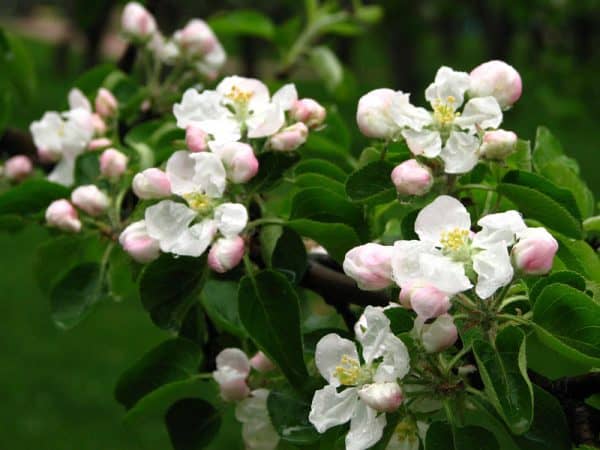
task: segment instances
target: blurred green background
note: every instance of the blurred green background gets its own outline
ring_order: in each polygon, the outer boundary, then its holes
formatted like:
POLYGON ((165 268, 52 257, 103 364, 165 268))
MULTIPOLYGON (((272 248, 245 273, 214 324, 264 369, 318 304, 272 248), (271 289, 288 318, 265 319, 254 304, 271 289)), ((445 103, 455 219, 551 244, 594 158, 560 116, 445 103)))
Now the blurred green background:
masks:
MULTIPOLYGON (((334 50, 344 65, 343 84, 329 91, 306 70, 294 75, 303 96, 313 96, 328 104, 337 103, 354 134, 356 152, 364 142, 355 129, 353 117, 359 96, 376 87, 389 87, 412 93, 413 102, 423 103, 423 91, 441 64, 468 71, 488 59, 504 59, 517 68, 523 77, 524 94, 513 110, 507 113, 504 128, 515 130, 524 139, 534 139, 536 126, 545 124, 561 140, 568 154, 580 162, 582 174, 596 195, 600 194, 600 178, 595 174, 600 160, 597 135, 600 97, 600 0, 465 1, 391 0, 379 2, 385 12, 381 21, 360 35, 327 37, 323 42, 334 50)), ((168 449, 167 439, 160 423, 131 427, 122 424, 123 411, 111 396, 115 380, 126 367, 165 336, 153 326, 137 302, 105 303, 79 327, 66 333, 55 328, 50 319, 49 307, 36 288, 32 271, 35 247, 47 237, 46 230, 32 225, 16 233, 0 234, 0 289, 5 320, 0 330, 6 359, 0 378, 5 394, 0 412, 3 448, 58 450, 168 449), (27 271, 13 269, 27 266, 27 271)), ((22 37, 33 61, 37 84, 34 96, 13 110, 12 126, 24 130, 46 110, 63 108, 72 81, 87 68, 104 60, 117 60, 125 47, 117 32, 120 3, 108 0, 39 2, 18 0, 3 0, 0 6, 0 25, 22 37)), ((303 4, 296 0, 156 1, 147 2, 166 34, 181 26, 191 17, 209 17, 225 9, 256 8, 268 15, 276 25, 302 20, 303 4)), ((277 46, 254 37, 230 37, 222 39, 231 59, 225 72, 272 78, 277 46)))

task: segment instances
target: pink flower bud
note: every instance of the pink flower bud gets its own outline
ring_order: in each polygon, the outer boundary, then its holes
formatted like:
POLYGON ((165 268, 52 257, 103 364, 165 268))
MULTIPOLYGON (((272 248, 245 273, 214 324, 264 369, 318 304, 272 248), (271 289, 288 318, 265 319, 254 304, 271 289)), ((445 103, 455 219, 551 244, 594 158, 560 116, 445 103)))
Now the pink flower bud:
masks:
POLYGON ((98 114, 92 114, 91 116, 92 128, 93 128, 96 135, 100 135, 100 136, 106 133, 107 129, 106 123, 104 121, 98 114))
POLYGON ((448 312, 450 307, 450 303, 448 295, 431 285, 422 285, 418 283, 414 283, 403 287, 400 293, 399 299, 402 305, 415 311, 420 318, 427 319, 437 317, 448 312))
POLYGON ((118 108, 118 101, 110 91, 104 88, 100 88, 97 95, 95 99, 95 108, 98 115, 105 118, 109 117, 115 114, 118 108))
POLYGON ((77 232, 81 231, 81 223, 79 220, 77 211, 69 201, 65 199, 59 199, 61 200, 56 200, 51 203, 46 210, 45 215, 46 222, 51 226, 56 227, 64 231, 77 232))
POLYGON ((356 281, 359 287, 364 290, 379 290, 388 287, 392 281, 391 259, 393 247, 373 243, 369 243, 354 248, 347 252, 343 264, 343 268, 345 273, 356 281))
POLYGON ((269 141, 272 149, 282 151, 288 151, 295 150, 305 142, 308 136, 308 128, 303 122, 297 122, 292 125, 280 131, 271 137, 269 141))
POLYGON ((26 178, 30 175, 33 170, 33 166, 31 160, 26 156, 22 155, 18 155, 10 158, 5 162, 4 170, 5 174, 8 179, 16 181, 20 181, 26 178))
POLYGON ((489 131, 485 132, 480 150, 480 155, 485 158, 495 160, 502 160, 504 159, 516 150, 517 140, 517 135, 513 132, 500 129, 499 130, 489 131))
POLYGON ((431 188, 433 184, 433 178, 431 170, 427 167, 421 164, 414 159, 410 159, 402 163, 395 167, 391 174, 391 179, 395 186, 398 193, 402 195, 413 195, 420 196, 426 194, 431 188))
POLYGON ((126 170, 128 161, 128 157, 114 148, 111 148, 104 151, 100 157, 100 170, 103 176, 115 179, 121 176, 126 170))
POLYGON ((250 395, 250 390, 245 379, 233 379, 223 383, 219 385, 221 397, 228 402, 235 402, 243 400, 250 395))
POLYGON ((371 138, 386 139, 392 139, 399 131, 398 127, 391 117, 391 110, 392 102, 395 92, 391 89, 384 88, 371 91, 361 97, 358 104, 356 118, 359 129, 366 136, 371 138))
POLYGON ((209 53, 214 49, 218 41, 213 31, 203 20, 197 19, 191 19, 183 29, 175 33, 175 40, 184 52, 191 56, 196 56, 200 57, 209 53))
POLYGON ((186 128, 186 143, 188 147, 191 152, 201 152, 207 149, 208 134, 198 127, 193 125, 191 125, 186 128))
POLYGON ((135 194, 142 199, 157 199, 167 197, 171 195, 171 187, 170 182, 165 172, 156 168, 149 168, 135 175, 132 182, 132 187, 135 194))
POLYGON ((110 139, 106 138, 96 138, 98 139, 93 139, 89 144, 87 149, 92 151, 102 149, 108 147, 112 145, 112 141, 110 139))
POLYGON ((97 186, 93 185, 85 185, 77 188, 71 193, 71 202, 80 209, 92 216, 98 216, 104 213, 108 208, 110 201, 106 194, 99 190, 97 186))
POLYGON ((415 321, 415 328, 420 336, 424 349, 429 353, 433 353, 440 352, 448 348, 454 344, 458 337, 457 329, 454 323, 453 317, 448 314, 443 314, 436 319, 432 324, 424 324, 424 319, 418 317, 415 321))
POLYGON ((217 146, 213 146, 213 150, 221 159, 227 171, 228 177, 233 183, 244 183, 248 181, 257 174, 259 167, 259 163, 254 154, 252 147, 248 144, 240 142, 230 142, 225 144, 217 146))
POLYGON ((148 263, 158 258, 160 254, 159 242, 151 237, 149 235, 146 229, 145 221, 141 220, 131 224, 122 231, 119 237, 119 242, 124 250, 126 252, 136 261, 140 263, 148 263))
POLYGON ((326 117, 326 109, 316 101, 310 98, 304 98, 296 101, 293 105, 290 111, 291 117, 296 120, 304 123, 310 128, 314 128, 320 126, 324 121, 326 117))
POLYGON ((385 382, 383 383, 376 383, 364 385, 359 389, 358 394, 361 400, 370 407, 379 412, 391 413, 397 410, 403 401, 402 391, 397 382, 385 382))
POLYGON ((472 97, 479 97, 494 96, 503 109, 507 109, 513 105, 520 97, 522 92, 522 81, 518 72, 510 65, 502 61, 497 60, 493 60, 482 64, 475 68, 470 74, 470 87, 469 92, 472 97))
POLYGON ((244 254, 245 248, 244 240, 239 236, 233 236, 235 237, 222 238, 218 239, 212 246, 208 255, 208 264, 211 269, 219 273, 223 273, 228 271, 237 266, 240 262, 244 254))
POLYGON ((246 380, 250 372, 250 364, 248 359, 244 352, 237 348, 226 348, 220 352, 216 359, 216 365, 217 369, 213 373, 213 377, 219 385, 221 396, 226 401, 240 401, 247 397, 250 393, 246 380))
POLYGON ((552 268, 554 257, 558 249, 558 244, 554 237, 543 227, 529 228, 517 234, 519 241, 513 246, 512 253, 513 261, 516 267, 524 273, 530 275, 542 275, 548 273, 552 268))
POLYGON ((259 351, 250 359, 250 365, 256 370, 262 373, 268 372, 276 368, 273 363, 263 352, 259 351))
POLYGON ((129 2, 124 8, 121 19, 122 30, 129 36, 135 39, 146 40, 155 32, 157 28, 155 19, 142 5, 136 2, 129 2))

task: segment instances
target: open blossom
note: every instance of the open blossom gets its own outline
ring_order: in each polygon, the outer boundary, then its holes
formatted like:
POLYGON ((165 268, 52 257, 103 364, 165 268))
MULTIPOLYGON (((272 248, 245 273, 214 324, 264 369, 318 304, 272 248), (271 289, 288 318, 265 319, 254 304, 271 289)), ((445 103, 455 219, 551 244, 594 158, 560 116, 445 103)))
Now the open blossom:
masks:
POLYGON ((60 199, 52 202, 46 210, 45 215, 46 222, 51 226, 58 228, 64 231, 77 232, 81 231, 81 223, 78 217, 77 211, 69 201, 65 199, 60 199))
POLYGON ((393 251, 393 247, 373 243, 369 243, 354 248, 347 252, 344 259, 343 266, 344 272, 356 281, 359 287, 364 290, 377 290, 384 289, 392 283, 392 278, 391 259, 393 251))
POLYGON ((132 183, 132 187, 135 194, 142 199, 157 199, 167 197, 171 195, 171 185, 166 173, 159 169, 155 168, 148 168, 134 176, 132 183))
POLYGON ((194 196, 201 195, 205 195, 211 198, 220 198, 225 190, 226 186, 226 171, 220 158, 216 154, 208 152, 192 153, 185 151, 179 151, 172 154, 167 163, 165 171, 171 185, 172 192, 189 200, 194 196))
POLYGON ((385 315, 382 308, 368 306, 359 321, 362 325, 356 336, 362 347, 362 363, 354 343, 335 334, 328 334, 319 341, 316 348, 315 361, 318 370, 329 384, 314 393, 309 419, 319 433, 323 433, 330 428, 350 421, 350 429, 346 437, 346 450, 361 450, 369 448, 381 439, 386 422, 385 414, 379 413, 392 411, 398 408, 402 401, 402 392, 397 382, 409 372, 409 359, 408 352, 403 342, 391 333, 389 320, 385 315))
POLYGON ((242 423, 242 435, 246 450, 274 450, 278 446, 280 437, 272 424, 267 406, 267 401, 269 394, 269 390, 260 388, 252 391, 249 397, 246 398, 236 405, 235 414, 236 419, 242 423))
POLYGON ((126 227, 121 233, 119 237, 119 242, 124 250, 126 252, 136 261, 142 263, 148 263, 158 258, 160 254, 160 250, 158 241, 150 237, 146 229, 146 225, 144 219, 133 223, 126 227))
POLYGON ((218 155, 226 169, 228 179, 235 183, 246 183, 258 173, 259 163, 254 154, 252 147, 248 144, 240 142, 230 142, 221 144, 217 143, 211 143, 211 150, 218 155))
POLYGON ((4 173, 8 179, 18 181, 20 181, 26 178, 32 173, 33 169, 33 165, 31 161, 27 156, 23 155, 18 155, 10 158, 5 162, 4 169, 4 173))
POLYGON ((113 148, 109 148, 102 153, 99 160, 101 174, 110 178, 115 179, 121 176, 126 170, 128 161, 128 157, 124 154, 113 148))
POLYGON ((498 102, 500 106, 504 109, 510 108, 520 97, 522 92, 522 81, 518 71, 505 62, 497 60, 492 60, 477 66, 470 74, 470 83, 469 92, 471 96, 476 97, 493 96, 498 102))
POLYGON ((415 222, 415 229, 420 241, 397 241, 394 246, 392 265, 394 280, 402 289, 409 283, 419 282, 430 285, 451 296, 457 293, 470 289, 472 285, 466 274, 472 269, 477 276, 475 290, 478 296, 484 299, 489 297, 498 289, 511 281, 514 273, 507 248, 515 242, 515 234, 527 228, 518 211, 509 211, 485 216, 478 221, 481 231, 474 233, 470 232, 471 221, 468 211, 458 200, 448 196, 440 196, 419 213, 415 222))
POLYGON ((528 228, 517 233, 518 241, 512 249, 512 256, 516 267, 524 273, 531 275, 543 275, 548 273, 552 268, 554 257, 558 249, 558 244, 555 238, 545 229, 541 227, 535 228, 528 228))
POLYGON ((226 401, 239 401, 244 399, 251 393, 246 381, 251 368, 249 360, 244 352, 237 348, 226 348, 217 355, 216 362, 217 369, 213 373, 213 377, 219 385, 221 396, 226 401))
POLYGON ((484 134, 482 144, 479 151, 480 155, 481 156, 487 159, 498 160, 502 160, 504 159, 516 150, 517 142, 517 136, 514 132, 498 129, 500 130, 489 131, 484 134))
POLYGON ((239 236, 232 236, 234 237, 220 238, 214 242, 208 254, 208 264, 210 268, 219 273, 224 273, 235 267, 241 262, 245 249, 245 244, 243 239, 239 236))
POLYGON ((413 195, 420 196, 426 194, 430 190, 433 185, 433 176, 431 170, 414 159, 411 159, 403 162, 394 168, 391 174, 391 179, 395 186, 398 193, 402 195, 413 195))
POLYGON ((294 102, 290 111, 291 117, 296 120, 305 123, 310 129, 320 126, 325 121, 326 115, 326 109, 315 100, 310 98, 303 98, 294 102))
POLYGON ((156 22, 152 14, 145 9, 142 5, 137 2, 129 2, 126 5, 122 13, 121 20, 121 25, 124 32, 130 37, 135 39, 146 40, 151 37, 153 33, 157 30, 156 22))
POLYGON ((213 140, 220 142, 238 141, 245 130, 248 138, 260 138, 269 136, 279 131, 285 122, 285 112, 289 110, 297 99, 296 89, 293 84, 285 85, 271 97, 267 88, 260 80, 235 76, 225 77, 217 86, 215 90, 206 90, 201 93, 194 89, 188 89, 184 94, 181 102, 174 105, 173 110, 178 126, 185 129, 191 125, 198 127, 211 136, 213 140))
POLYGON ((110 202, 108 196, 94 185, 84 185, 76 188, 71 194, 71 200, 73 204, 91 216, 98 216, 104 213, 108 209, 110 202))
POLYGON ((414 332, 420 339, 426 352, 431 353, 441 352, 454 344, 458 337, 458 333, 452 317, 448 314, 444 314, 435 319, 432 323, 425 323, 425 319, 418 317, 415 319, 414 332))
POLYGON ((298 122, 283 129, 270 137, 269 144, 272 149, 280 151, 291 151, 296 149, 300 146, 305 143, 308 136, 308 127, 302 122, 298 122))

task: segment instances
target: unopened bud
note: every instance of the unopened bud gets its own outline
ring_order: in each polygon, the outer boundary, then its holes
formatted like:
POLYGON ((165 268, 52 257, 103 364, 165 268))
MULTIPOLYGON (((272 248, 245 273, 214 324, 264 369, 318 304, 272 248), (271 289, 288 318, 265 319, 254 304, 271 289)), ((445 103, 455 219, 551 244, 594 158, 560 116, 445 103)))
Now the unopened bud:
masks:
POLYGON ((93 185, 85 185, 77 188, 71 193, 71 202, 80 209, 92 216, 98 216, 104 213, 108 209, 110 201, 106 194, 99 190, 97 186, 93 185))
POLYGON ((457 329, 454 323, 453 317, 448 314, 440 315, 432 324, 423 324, 419 318, 415 321, 415 327, 419 330, 423 346, 428 353, 433 353, 440 352, 448 348, 454 344, 458 337, 457 329))
POLYGON ((214 242, 208 254, 208 264, 210 268, 216 272, 221 273, 227 272, 238 265, 242 259, 245 249, 245 244, 243 239, 239 236, 232 236, 234 237, 221 238, 214 242))
POLYGON ((93 130, 96 135, 100 136, 105 134, 107 130, 107 128, 106 124, 100 115, 96 114, 92 114, 91 117, 91 121, 93 130))
POLYGON ((516 150, 517 140, 517 135, 513 132, 500 129, 497 130, 485 132, 480 150, 480 155, 486 159, 497 160, 502 160, 504 159, 516 150))
POLYGON ((448 295, 431 285, 420 285, 419 282, 402 287, 399 298, 401 304, 407 308, 414 310, 420 318, 427 319, 437 317, 448 312, 450 307, 450 303, 448 295))
POLYGON ((513 246, 512 253, 513 261, 516 267, 522 272, 529 275, 542 275, 548 273, 552 268, 554 257, 558 249, 558 244, 555 238, 543 227, 529 228, 517 234, 519 241, 513 246))
POLYGON ((121 21, 122 29, 129 37, 144 41, 150 38, 157 28, 156 22, 152 14, 148 11, 140 4, 136 2, 129 2, 125 7, 122 14, 121 21))
POLYGON ((258 351, 250 360, 250 364, 253 368, 259 372, 264 373, 268 372, 276 368, 271 360, 261 351, 258 351))
POLYGON ((472 97, 482 97, 491 96, 495 97, 502 109, 506 109, 510 107, 520 98, 522 91, 522 81, 518 72, 510 65, 502 61, 497 60, 493 60, 482 64, 475 68, 470 74, 470 87, 469 92, 472 97))
POLYGON ((192 57, 200 57, 209 53, 214 49, 218 42, 213 30, 209 27, 205 21, 198 19, 193 19, 181 30, 175 33, 175 40, 179 45, 183 52, 192 57))
POLYGON ((106 177, 115 179, 121 176, 126 170, 128 161, 128 157, 115 149, 111 148, 104 151, 100 157, 100 172, 106 177))
POLYGON ((359 389, 358 394, 361 400, 370 407, 379 412, 391 413, 397 410, 403 401, 402 391, 397 382, 386 382, 384 383, 375 383, 365 385, 359 389))
POLYGON ((21 181, 26 178, 31 174, 33 170, 33 166, 31 160, 26 156, 22 155, 18 155, 10 158, 5 162, 4 171, 5 174, 8 179, 16 181, 21 181))
POLYGON ((421 164, 414 159, 410 159, 402 163, 395 167, 391 174, 391 179, 395 186, 398 193, 402 195, 410 195, 421 196, 429 192, 433 184, 433 178, 431 170, 427 167, 421 164))
POLYGON ((257 174, 259 167, 259 163, 254 154, 252 147, 248 144, 240 142, 230 142, 225 144, 213 146, 213 150, 221 159, 227 171, 228 178, 234 183, 244 183, 248 181, 257 174))
POLYGON ((155 168, 148 168, 134 176, 132 183, 132 187, 135 194, 142 199, 158 199, 167 197, 171 195, 171 185, 166 173, 159 169, 155 168))
POLYGON ((226 401, 240 401, 247 397, 250 393, 246 380, 250 371, 250 364, 246 355, 239 348, 226 348, 217 355, 216 362, 217 369, 213 373, 213 377, 219 385, 221 396, 226 401))
POLYGON ((81 223, 78 217, 77 211, 69 201, 65 199, 59 199, 61 200, 56 200, 51 203, 46 210, 45 215, 46 222, 51 226, 58 228, 64 231, 77 232, 81 231, 81 223))
POLYGON ((379 290, 388 287, 392 282, 391 255, 392 257, 393 247, 372 243, 369 243, 356 247, 347 252, 343 264, 343 269, 345 273, 356 281, 360 289, 367 290, 379 290))
POLYGON ((326 109, 316 101, 310 98, 304 98, 296 101, 293 105, 290 111, 291 117, 296 120, 304 123, 310 128, 314 128, 320 126, 324 121, 326 117, 326 109))
POLYGON ((118 108, 118 101, 110 91, 104 88, 100 88, 97 95, 95 99, 95 109, 98 114, 102 117, 106 118, 114 115, 118 108))
POLYGON ((302 122, 297 122, 292 125, 280 131, 272 136, 269 141, 272 149, 282 151, 291 151, 296 149, 304 143, 308 136, 308 127, 302 122))
POLYGON ((122 231, 119 237, 119 242, 124 250, 126 252, 136 261, 140 263, 148 263, 158 258, 160 254, 159 242, 151 237, 149 235, 146 228, 145 221, 141 220, 131 224, 122 231))
POLYGON ((391 116, 391 111, 392 103, 395 93, 392 89, 380 88, 369 92, 361 97, 358 104, 356 118, 360 131, 366 136, 371 138, 386 139, 392 139, 399 131, 398 127, 391 116))
POLYGON ((200 152, 205 151, 208 147, 207 143, 208 141, 208 134, 198 127, 193 125, 191 125, 186 128, 186 142, 188 149, 192 152, 200 152))
POLYGON ((98 150, 106 148, 112 145, 112 141, 110 139, 106 138, 96 138, 98 139, 94 139, 89 143, 88 148, 88 150, 95 151, 93 150, 98 150))

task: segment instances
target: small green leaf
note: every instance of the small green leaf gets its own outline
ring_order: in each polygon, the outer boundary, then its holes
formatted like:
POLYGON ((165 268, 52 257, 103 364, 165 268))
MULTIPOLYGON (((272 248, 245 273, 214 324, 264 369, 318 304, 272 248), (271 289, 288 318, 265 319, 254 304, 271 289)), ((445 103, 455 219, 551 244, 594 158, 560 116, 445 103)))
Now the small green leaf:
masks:
POLYGON ((289 277, 292 283, 298 284, 302 279, 306 270, 307 264, 307 255, 305 246, 300 236, 292 229, 286 227, 276 242, 271 258, 271 267, 282 272, 289 277))
POLYGON ((531 148, 530 141, 527 141, 519 139, 517 142, 517 146, 515 152, 509 156, 506 160, 507 166, 511 168, 526 171, 532 171, 532 153, 531 148))
POLYGON ((211 27, 217 35, 233 35, 231 36, 246 35, 260 37, 264 39, 270 40, 274 37, 275 31, 275 27, 269 17, 255 10, 239 10, 227 12, 210 18, 208 22, 211 27))
POLYGON ((265 270, 253 276, 246 276, 241 280, 238 293, 238 305, 241 322, 258 347, 278 366, 292 385, 300 391, 307 380, 308 375, 303 356, 302 336, 300 329, 300 322, 299 299, 293 288, 284 275, 272 270, 265 270))
POLYGON ((310 444, 316 442, 320 439, 320 435, 309 421, 308 418, 311 406, 311 404, 300 398, 294 392, 280 391, 271 391, 267 400, 267 405, 271 421, 281 438, 283 440, 292 444, 303 445, 310 444))
POLYGON ((87 97, 94 98, 99 88, 103 86, 104 81, 109 74, 117 70, 116 66, 111 63, 105 63, 107 64, 98 65, 79 76, 72 85, 81 90, 87 97))
POLYGON ((170 439, 174 450, 198 450, 207 446, 218 434, 221 423, 221 414, 211 404, 201 399, 195 398, 184 398, 174 403, 167 412, 165 420, 170 439))
POLYGON ((26 181, 7 191, 0 195, 0 214, 9 214, 13 213, 24 214, 32 214, 44 211, 52 201, 63 198, 68 198, 70 193, 69 189, 64 186, 46 180, 38 179, 32 179, 26 181))
POLYGON ((335 54, 330 48, 323 46, 319 46, 311 49, 309 55, 310 62, 312 67, 325 84, 330 91, 333 91, 341 83, 343 76, 343 69, 341 63, 335 54))
POLYGON ((225 331, 241 338, 246 338, 246 333, 239 318, 238 305, 238 283, 233 281, 210 279, 205 284, 202 291, 202 303, 208 316, 220 327, 225 331))
POLYGON ((531 304, 533 305, 544 288, 549 285, 555 283, 560 283, 571 286, 580 291, 585 291, 586 287, 586 282, 584 278, 576 272, 568 271, 558 271, 560 272, 555 272, 546 277, 540 279, 534 284, 530 290, 529 296, 531 304))
POLYGON ((390 321, 390 327, 393 333, 397 335, 401 333, 407 332, 413 329, 414 321, 414 314, 408 310, 404 308, 394 307, 396 308, 390 308, 385 310, 385 314, 390 321))
POLYGON ((100 176, 99 154, 95 152, 88 153, 81 154, 76 160, 75 169, 75 184, 80 185, 93 184, 97 182, 100 176))
POLYGON ((354 172, 350 175, 346 183, 346 192, 349 198, 354 202, 363 203, 372 202, 383 203, 391 201, 396 198, 396 191, 391 179, 391 173, 395 165, 385 161, 376 161, 368 164, 354 172))
POLYGON ((37 85, 36 72, 33 59, 20 39, 12 33, 0 28, 0 59, 4 75, 15 88, 14 93, 18 94, 23 100, 28 101, 32 99, 35 93, 37 85))

